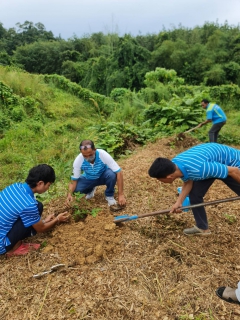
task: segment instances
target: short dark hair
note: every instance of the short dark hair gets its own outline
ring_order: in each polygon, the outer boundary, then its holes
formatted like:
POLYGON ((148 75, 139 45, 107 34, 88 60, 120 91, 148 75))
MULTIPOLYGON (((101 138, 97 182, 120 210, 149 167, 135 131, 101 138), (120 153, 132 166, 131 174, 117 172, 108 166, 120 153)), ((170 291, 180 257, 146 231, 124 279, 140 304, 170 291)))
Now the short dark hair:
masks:
POLYGON ((154 162, 152 164, 148 171, 149 176, 153 178, 165 178, 170 174, 174 173, 176 170, 176 165, 170 160, 166 158, 164 158, 158 157, 160 158, 156 158, 154 162))
POLYGON ((202 101, 203 103, 208 104, 209 102, 209 100, 207 99, 202 99, 201 103, 202 101))
POLYGON ((82 140, 79 146, 79 149, 82 147, 80 146, 91 145, 91 149, 95 149, 95 146, 93 141, 91 140, 82 140))
POLYGON ((43 183, 45 184, 49 182, 52 183, 54 182, 56 178, 54 170, 52 167, 46 164, 41 164, 36 166, 31 169, 30 170, 26 179, 25 182, 32 188, 36 187, 38 182, 41 181, 45 182, 43 183))

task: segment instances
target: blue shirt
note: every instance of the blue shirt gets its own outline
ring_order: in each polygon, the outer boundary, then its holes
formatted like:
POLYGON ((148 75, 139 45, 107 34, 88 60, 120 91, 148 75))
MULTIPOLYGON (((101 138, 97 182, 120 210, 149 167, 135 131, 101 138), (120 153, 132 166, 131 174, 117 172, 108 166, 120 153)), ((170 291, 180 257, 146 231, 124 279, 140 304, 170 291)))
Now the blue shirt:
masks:
POLYGON ((228 146, 216 143, 206 143, 193 147, 186 151, 178 155, 171 161, 178 166, 183 175, 184 176, 180 178, 185 182, 191 180, 195 181, 213 178, 225 179, 228 175, 228 171, 227 166, 236 167, 240 168, 240 150, 238 150, 228 146))
POLYGON ((220 107, 219 105, 213 103, 209 103, 207 107, 206 112, 207 120, 211 120, 213 123, 214 124, 224 122, 228 119, 227 118, 224 112, 220 107))
POLYGON ((82 175, 87 179, 91 180, 98 179, 104 171, 108 168, 110 168, 113 172, 117 173, 117 172, 121 171, 121 169, 114 159, 106 151, 101 149, 97 149, 95 153, 95 159, 93 164, 85 160, 82 154, 80 153, 76 158, 73 164, 73 175, 71 176, 71 180, 78 180, 81 175, 81 171, 85 172, 82 175))
POLYGON ((38 210, 37 203, 33 192, 27 183, 16 183, 7 187, 0 192, 0 254, 6 253, 5 247, 11 245, 10 241, 7 236, 8 232, 11 230, 13 225, 17 220, 20 217, 25 227, 28 227, 40 221, 41 218, 38 210))

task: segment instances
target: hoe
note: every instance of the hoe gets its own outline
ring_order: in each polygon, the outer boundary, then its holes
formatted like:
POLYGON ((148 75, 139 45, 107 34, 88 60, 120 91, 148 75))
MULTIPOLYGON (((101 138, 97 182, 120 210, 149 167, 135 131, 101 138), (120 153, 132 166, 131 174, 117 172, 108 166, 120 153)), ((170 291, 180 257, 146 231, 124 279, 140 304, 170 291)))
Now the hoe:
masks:
MULTIPOLYGON (((126 215, 118 216, 114 218, 114 222, 117 223, 129 221, 150 216, 160 215, 161 214, 170 213, 171 211, 171 209, 167 209, 165 210, 152 212, 150 213, 146 213, 139 215, 131 215, 133 216, 126 215)), ((240 196, 236 197, 228 198, 202 203, 186 206, 180 207, 179 210, 182 210, 196 208, 198 207, 212 205, 220 203, 233 201, 238 200, 240 200, 240 196)))

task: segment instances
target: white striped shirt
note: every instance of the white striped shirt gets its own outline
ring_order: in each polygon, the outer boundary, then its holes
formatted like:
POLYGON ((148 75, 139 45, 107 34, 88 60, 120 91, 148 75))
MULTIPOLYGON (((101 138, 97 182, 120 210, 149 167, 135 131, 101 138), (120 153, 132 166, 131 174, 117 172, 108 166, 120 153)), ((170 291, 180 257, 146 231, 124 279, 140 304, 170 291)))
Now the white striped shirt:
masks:
POLYGON ((0 192, 0 254, 6 253, 5 247, 11 244, 6 234, 11 230, 13 225, 19 217, 20 217, 25 227, 28 227, 40 221, 40 217, 38 209, 36 200, 33 192, 27 183, 16 183, 7 187, 0 192))
POLYGON ((240 168, 240 150, 224 145, 216 143, 208 143, 204 144, 201 144, 191 148, 187 151, 183 152, 172 159, 172 162, 177 165, 180 170, 183 174, 182 181, 194 180, 193 181, 208 179, 213 178, 225 179, 228 175, 228 171, 227 166, 236 167, 240 168))
POLYGON ((97 149, 95 155, 95 159, 93 164, 85 160, 81 152, 76 158, 73 164, 73 175, 71 176, 71 180, 78 180, 81 175, 82 170, 84 172, 82 175, 83 176, 90 180, 94 180, 99 178, 104 171, 108 168, 110 168, 113 172, 117 173, 117 172, 121 171, 121 169, 114 159, 105 150, 101 149, 97 149))

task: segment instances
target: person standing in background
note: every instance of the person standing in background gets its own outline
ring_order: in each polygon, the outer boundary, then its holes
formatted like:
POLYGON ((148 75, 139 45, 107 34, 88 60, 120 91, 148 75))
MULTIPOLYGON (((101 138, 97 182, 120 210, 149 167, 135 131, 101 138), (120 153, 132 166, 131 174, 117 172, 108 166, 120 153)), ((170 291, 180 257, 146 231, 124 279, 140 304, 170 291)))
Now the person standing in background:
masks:
POLYGON ((219 132, 221 129, 226 123, 227 118, 224 112, 219 105, 218 105, 214 103, 210 103, 207 99, 203 99, 201 102, 202 107, 207 110, 206 111, 206 120, 198 125, 199 128, 206 124, 210 122, 214 123, 213 124, 208 133, 209 135, 209 141, 212 142, 217 142, 219 132))

